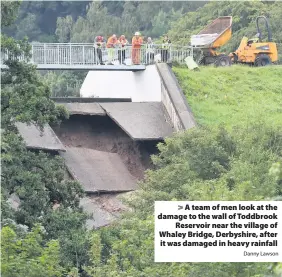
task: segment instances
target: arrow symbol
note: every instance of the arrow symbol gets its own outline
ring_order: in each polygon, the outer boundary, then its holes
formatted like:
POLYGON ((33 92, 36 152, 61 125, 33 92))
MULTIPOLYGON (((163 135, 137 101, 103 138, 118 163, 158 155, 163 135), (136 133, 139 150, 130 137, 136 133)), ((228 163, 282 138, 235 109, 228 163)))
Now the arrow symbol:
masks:
POLYGON ((183 206, 179 205, 178 206, 178 210, 184 209, 183 208, 183 206))

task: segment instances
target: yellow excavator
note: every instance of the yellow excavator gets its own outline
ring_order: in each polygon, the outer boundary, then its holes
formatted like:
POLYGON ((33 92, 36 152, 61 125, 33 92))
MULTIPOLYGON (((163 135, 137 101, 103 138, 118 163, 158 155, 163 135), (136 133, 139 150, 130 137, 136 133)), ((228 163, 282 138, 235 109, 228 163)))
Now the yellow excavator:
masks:
POLYGON ((278 53, 276 45, 272 40, 271 33, 268 21, 266 17, 262 16, 257 17, 256 24, 257 22, 257 34, 255 38, 249 39, 245 37, 242 39, 239 47, 236 51, 227 55, 218 51, 218 49, 229 41, 232 35, 231 25, 232 26, 232 16, 224 16, 218 18, 208 25, 199 33, 191 37, 191 46, 195 49, 200 49, 201 53, 201 57, 198 61, 199 65, 206 65, 213 64, 216 66, 229 66, 233 63, 240 63, 251 64, 257 66, 263 66, 268 65, 278 60, 278 53), (261 30, 259 27, 259 22, 262 18, 265 22, 268 35, 268 42, 262 42, 262 35, 261 30))
POLYGON ((259 16, 256 20, 257 29, 257 33, 255 37, 250 39, 243 37, 239 46, 237 50, 229 55, 233 63, 240 63, 249 64, 257 66, 266 66, 278 61, 278 53, 276 43, 272 42, 272 37, 271 32, 267 18, 264 16, 259 16), (262 33, 259 24, 260 20, 264 20, 267 32, 267 42, 263 42, 262 33))

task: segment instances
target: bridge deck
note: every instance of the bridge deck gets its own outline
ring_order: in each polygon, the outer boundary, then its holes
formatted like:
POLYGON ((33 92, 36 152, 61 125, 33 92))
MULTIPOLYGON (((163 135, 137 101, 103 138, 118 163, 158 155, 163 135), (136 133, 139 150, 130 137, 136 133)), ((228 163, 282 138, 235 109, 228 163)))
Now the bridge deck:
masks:
MULTIPOLYGON (((146 65, 102 65, 88 64, 90 65, 84 64, 34 64, 37 66, 37 70, 77 70, 98 71, 142 71, 146 69, 146 65)), ((3 70, 7 69, 7 66, 0 63, 0 68, 3 70)))
MULTIPOLYGON (((147 55, 146 45, 140 49, 140 61, 141 65, 132 65, 132 46, 128 45, 125 49, 113 48, 113 55, 110 59, 107 47, 106 49, 101 48, 102 54, 102 61, 107 64, 110 60, 116 65, 98 65, 97 54, 97 50, 93 47, 93 43, 32 43, 30 52, 31 56, 31 61, 36 65, 38 70, 108 70, 131 71, 136 71, 145 70, 145 65, 151 64, 155 61, 160 61, 161 57, 162 45, 155 45, 155 59, 151 60, 147 55), (118 59, 119 57, 119 50, 123 50, 125 54, 125 65, 119 65, 118 59)), ((185 58, 189 56, 193 56, 193 48, 186 46, 174 45, 170 45, 169 54, 169 62, 176 61, 183 64, 185 63, 185 58)), ((5 47, 0 60, 3 70, 2 64, 10 55, 5 47)), ((15 57, 20 60, 27 60, 25 56, 15 57)))

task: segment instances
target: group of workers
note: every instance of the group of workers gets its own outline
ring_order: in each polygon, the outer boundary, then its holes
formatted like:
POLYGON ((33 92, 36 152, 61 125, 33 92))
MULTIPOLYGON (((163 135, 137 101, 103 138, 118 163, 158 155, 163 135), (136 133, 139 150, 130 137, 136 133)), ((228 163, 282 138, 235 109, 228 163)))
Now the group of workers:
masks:
MULTIPOLYGON (((127 46, 129 46, 129 42, 125 37, 125 35, 121 35, 119 38, 114 34, 108 38, 107 43, 102 36, 98 36, 95 38, 94 45, 96 52, 97 63, 104 65, 103 60, 102 49, 107 48, 108 64, 112 65, 115 57, 115 50, 117 49, 118 53, 118 57, 119 63, 125 65, 126 53, 127 46)), ((147 63, 154 63, 156 45, 152 41, 151 37, 148 37, 146 42, 144 43, 143 39, 140 32, 136 32, 132 39, 132 51, 131 56, 133 65, 137 65, 141 63, 141 46, 145 44, 146 52, 147 63)), ((161 48, 161 62, 167 62, 169 58, 169 49, 171 42, 167 35, 164 35, 163 42, 161 48)))

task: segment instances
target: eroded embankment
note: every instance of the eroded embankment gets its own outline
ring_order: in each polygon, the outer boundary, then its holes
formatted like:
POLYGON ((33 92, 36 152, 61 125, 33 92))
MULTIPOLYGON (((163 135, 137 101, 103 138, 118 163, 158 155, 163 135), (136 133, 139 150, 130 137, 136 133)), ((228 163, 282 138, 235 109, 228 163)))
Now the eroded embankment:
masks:
POLYGON ((144 175, 145 170, 152 167, 152 164, 150 160, 150 155, 155 154, 157 151, 156 145, 159 141, 133 141, 112 119, 107 116, 96 116, 72 115, 69 119, 62 122, 60 126, 53 127, 54 131, 65 146, 74 147, 81 147, 90 149, 118 154, 130 173, 138 179, 142 179, 144 175))

